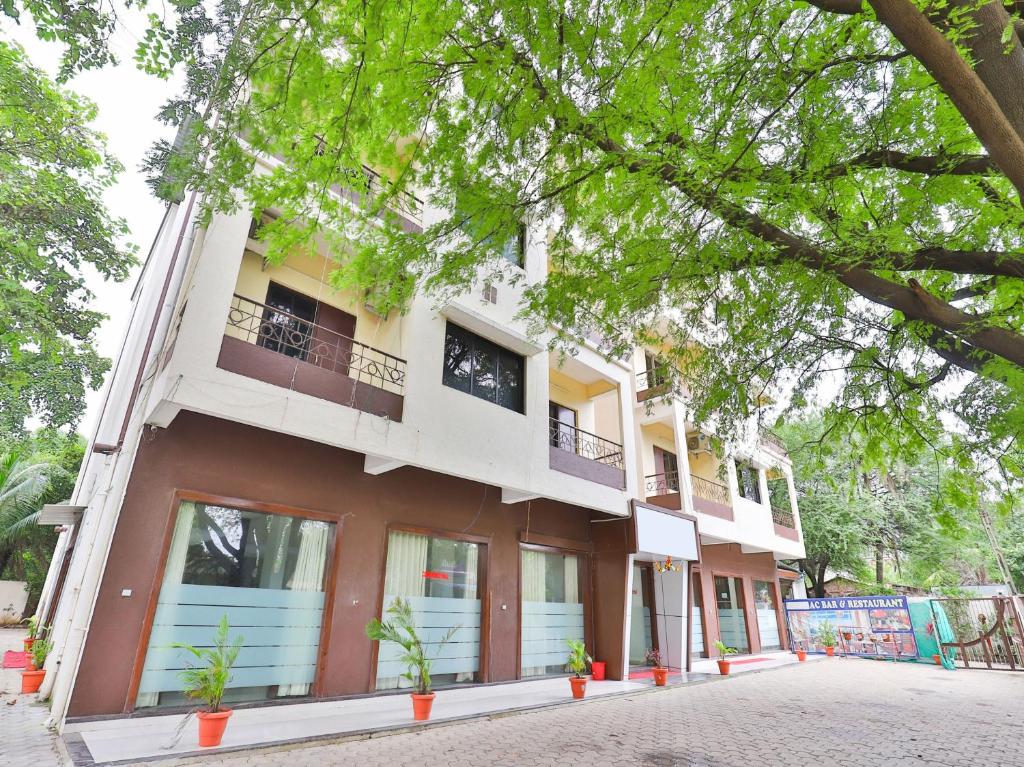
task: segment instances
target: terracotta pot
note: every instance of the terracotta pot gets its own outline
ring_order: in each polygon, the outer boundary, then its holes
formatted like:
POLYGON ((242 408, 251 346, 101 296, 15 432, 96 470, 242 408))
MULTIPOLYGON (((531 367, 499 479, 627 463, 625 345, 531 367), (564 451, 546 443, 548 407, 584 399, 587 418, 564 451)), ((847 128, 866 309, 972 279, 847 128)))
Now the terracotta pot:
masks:
POLYGON ((425 721, 429 719, 431 714, 432 706, 436 693, 432 692, 425 694, 411 693, 413 708, 414 721, 425 721))
POLYGON ((606 662, 594 661, 592 664, 592 679, 595 681, 601 681, 605 679, 606 667, 606 662))
POLYGON ((835 649, 834 646, 830 646, 825 648, 826 654, 829 657, 833 657, 835 649))
POLYGON ((23 638, 23 648, 25 652, 30 652, 34 643, 36 640, 33 638, 23 638))
POLYGON ((231 710, 223 709, 217 712, 209 712, 203 711, 197 712, 199 731, 199 747, 211 747, 220 746, 229 718, 233 714, 231 710))
POLYGON ((806 651, 802 650, 797 650, 796 653, 799 662, 805 662, 807 655, 806 651))
POLYGON ((26 670, 22 672, 22 678, 21 693, 34 693, 38 691, 45 675, 45 670, 33 670, 26 670))
POLYGON ((583 699, 585 695, 586 685, 587 679, 573 676, 574 677, 569 677, 572 691, 572 697, 575 699, 583 699))
POLYGON ((652 669, 656 686, 666 686, 668 674, 668 669, 664 667, 656 667, 652 669))
POLYGON ((935 654, 931 657, 936 665, 942 665, 942 660, 941 655, 937 654, 935 654))
POLYGON ((719 659, 717 662, 721 676, 725 676, 729 675, 730 667, 730 661, 719 659))

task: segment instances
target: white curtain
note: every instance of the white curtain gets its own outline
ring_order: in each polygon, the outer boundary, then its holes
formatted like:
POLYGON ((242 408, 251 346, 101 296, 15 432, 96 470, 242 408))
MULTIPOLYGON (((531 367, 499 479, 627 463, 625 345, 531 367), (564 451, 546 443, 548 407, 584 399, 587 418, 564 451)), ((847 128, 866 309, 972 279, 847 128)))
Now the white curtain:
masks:
MULTIPOLYGON (((429 539, 425 536, 401 531, 392 531, 389 537, 385 586, 385 595, 389 597, 399 596, 408 597, 425 596, 425 582, 423 574, 427 567, 427 559, 429 539)), ((384 607, 385 613, 389 605, 385 603, 384 607)))
MULTIPOLYGON (((179 507, 178 514, 167 557, 163 585, 179 585, 182 581, 187 553, 190 542, 195 514, 195 504, 191 502, 182 502, 179 507)), ((159 700, 159 692, 150 692, 138 694, 136 701, 136 708, 157 706, 159 700)))
MULTIPOLYGON (((548 557, 545 552, 523 549, 522 551, 521 576, 522 602, 546 602, 546 572, 548 557)), ((542 675, 546 673, 546 666, 523 667, 520 674, 524 677, 542 675)), ((528 632, 521 630, 521 635, 526 637, 528 632)), ((521 614, 520 621, 524 619, 521 614)))
MULTIPOLYGON (((323 580, 330 529, 326 523, 294 519, 292 524, 301 524, 301 538, 294 571, 286 587, 294 591, 323 591, 323 580)), ((278 697, 308 695, 311 686, 308 682, 278 686, 278 697)))
POLYGON ((570 603, 577 604, 581 602, 578 585, 578 564, 576 555, 568 555, 563 558, 564 576, 565 602, 570 603))

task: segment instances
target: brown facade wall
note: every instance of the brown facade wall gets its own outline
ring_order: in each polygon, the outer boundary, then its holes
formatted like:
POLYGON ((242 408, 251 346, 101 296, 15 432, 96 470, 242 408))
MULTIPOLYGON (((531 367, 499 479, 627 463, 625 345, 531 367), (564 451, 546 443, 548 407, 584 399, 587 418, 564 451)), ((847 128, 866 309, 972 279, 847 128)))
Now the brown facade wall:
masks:
POLYGON ((776 598, 777 616, 780 621, 780 635, 783 648, 787 647, 787 639, 781 607, 781 593, 777 572, 777 565, 771 553, 743 553, 739 544, 701 545, 701 562, 699 568, 695 567, 694 571, 700 574, 705 635, 705 644, 709 657, 716 657, 714 642, 720 638, 716 596, 714 589, 714 575, 742 578, 745 620, 752 654, 762 651, 758 631, 753 586, 755 579, 774 583, 776 598))
MULTIPOLYGON (((363 472, 364 455, 185 411, 168 428, 144 437, 121 510, 69 710, 70 716, 124 713, 133 709, 130 691, 133 675, 140 670, 148 637, 143 635, 151 598, 162 579, 162 559, 173 521, 177 492, 186 491, 312 510, 328 514, 337 521, 336 578, 325 637, 330 641, 316 690, 325 697, 369 692, 372 684, 372 643, 365 638, 364 625, 379 612, 388 524, 483 536, 488 540, 483 641, 490 646, 481 673, 483 681, 512 680, 518 676, 519 544, 527 523, 527 503, 501 504, 500 489, 406 466, 375 477, 363 472), (132 589, 132 597, 121 597, 122 589, 132 589)), ((599 643, 621 639, 625 600, 625 553, 619 568, 611 558, 596 567, 593 603, 601 602, 594 631, 599 643)), ((590 544, 593 512, 551 500, 530 501, 530 532, 590 544)))

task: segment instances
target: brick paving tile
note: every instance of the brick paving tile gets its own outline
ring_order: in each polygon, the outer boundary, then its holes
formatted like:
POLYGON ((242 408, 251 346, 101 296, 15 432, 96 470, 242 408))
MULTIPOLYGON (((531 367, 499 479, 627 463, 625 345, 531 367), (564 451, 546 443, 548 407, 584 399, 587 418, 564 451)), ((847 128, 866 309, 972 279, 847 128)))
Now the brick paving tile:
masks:
MULTIPOLYGON (((21 671, 13 669, 0 669, 0 764, 4 767, 48 767, 62 764, 56 746, 56 738, 43 727, 48 715, 47 708, 37 703, 35 694, 21 694, 21 671)), ((22 639, 28 634, 23 629, 0 629, 0 658, 6 650, 22 650, 22 639)))

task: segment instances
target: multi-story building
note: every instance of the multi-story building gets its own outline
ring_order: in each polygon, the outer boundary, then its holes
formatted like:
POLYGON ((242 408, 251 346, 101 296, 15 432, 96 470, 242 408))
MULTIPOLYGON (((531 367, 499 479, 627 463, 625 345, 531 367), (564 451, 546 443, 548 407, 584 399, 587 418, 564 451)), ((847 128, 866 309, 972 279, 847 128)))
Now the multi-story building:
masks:
MULTIPOLYGON (((569 355, 553 352, 516 317, 523 288, 506 281, 482 281, 471 293, 439 305, 432 297, 417 297, 405 313, 380 314, 365 296, 336 291, 326 279, 334 263, 329 253, 297 255, 278 266, 265 260, 250 214, 218 215, 201 227, 195 197, 168 207, 135 293, 133 315, 75 491, 78 520, 62 532, 39 612, 55 640, 45 687, 56 720, 182 705, 178 675, 184 659, 172 642, 203 644, 223 615, 243 641, 228 699, 242 701, 356 695, 402 687, 397 655, 367 639, 363 627, 400 596, 409 600, 426 642, 455 630, 434 664, 435 685, 484 683, 563 673, 567 638, 582 638, 615 680, 656 646, 675 668, 709 652, 718 638, 746 653, 787 646, 780 604, 790 583, 776 561, 804 555, 789 459, 774 440, 723 462, 690 420, 683 399, 664 396, 651 352, 638 348, 631 359, 610 359, 588 343, 569 355)), ((545 232, 528 226, 500 265, 527 284, 546 278, 545 232)), ((410 196, 394 214, 397 225, 417 229, 433 214, 410 196)))

